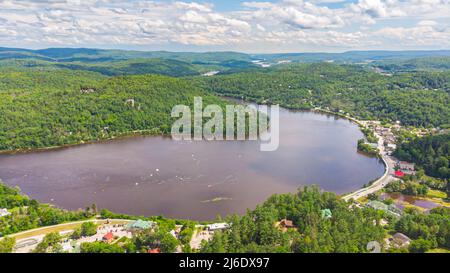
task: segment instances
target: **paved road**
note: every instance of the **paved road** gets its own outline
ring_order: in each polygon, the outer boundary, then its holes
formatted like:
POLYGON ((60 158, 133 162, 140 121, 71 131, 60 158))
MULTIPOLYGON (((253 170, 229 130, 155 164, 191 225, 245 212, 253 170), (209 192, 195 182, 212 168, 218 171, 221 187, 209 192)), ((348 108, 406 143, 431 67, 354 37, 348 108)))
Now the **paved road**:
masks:
POLYGON ((374 134, 379 138, 378 144, 378 148, 380 152, 381 158, 386 166, 385 172, 382 177, 381 177, 370 185, 371 186, 356 191, 342 197, 346 201, 352 199, 356 200, 363 197, 376 192, 380 190, 393 181, 398 179, 394 175, 395 170, 394 169, 396 161, 392 156, 388 156, 384 148, 384 140, 380 135, 374 134))
POLYGON ((107 219, 109 220, 101 219, 89 219, 87 220, 77 221, 59 224, 57 225, 40 227, 35 229, 23 231, 15 234, 8 235, 8 237, 14 237, 17 239, 15 240, 20 240, 25 239, 32 236, 43 234, 44 235, 51 232, 58 231, 70 230, 74 228, 74 227, 86 222, 93 222, 97 224, 104 224, 108 221, 109 221, 114 224, 119 223, 126 222, 130 222, 133 220, 117 219, 107 219))
POLYGON ((131 238, 131 234, 122 228, 113 228, 112 225, 120 223, 127 223, 133 220, 117 219, 110 219, 106 220, 102 219, 88 219, 90 220, 78 221, 51 226, 42 227, 10 235, 9 236, 16 238, 16 244, 14 252, 19 253, 27 253, 31 251, 42 241, 46 234, 53 232, 57 232, 61 234, 67 234, 72 232, 77 227, 86 222, 93 222, 99 225, 105 225, 109 221, 110 225, 99 229, 97 234, 93 236, 87 237, 79 240, 79 242, 92 242, 97 240, 101 240, 104 235, 111 230, 118 230, 113 233, 121 237, 126 236, 131 238))

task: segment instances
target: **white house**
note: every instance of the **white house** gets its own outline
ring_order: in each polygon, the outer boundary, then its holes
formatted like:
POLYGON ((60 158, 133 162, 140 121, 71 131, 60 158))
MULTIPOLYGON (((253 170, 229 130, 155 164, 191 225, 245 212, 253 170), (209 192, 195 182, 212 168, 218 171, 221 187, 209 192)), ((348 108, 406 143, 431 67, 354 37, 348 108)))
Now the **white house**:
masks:
POLYGON ((402 170, 414 171, 415 169, 415 165, 414 163, 410 163, 405 161, 400 161, 398 164, 399 168, 402 170))
POLYGON ((227 223, 216 223, 208 225, 207 226, 207 227, 210 231, 221 230, 229 228, 230 225, 227 223))
POLYGON ((12 213, 8 212, 9 211, 5 208, 0 208, 0 217, 4 217, 9 215, 12 213))

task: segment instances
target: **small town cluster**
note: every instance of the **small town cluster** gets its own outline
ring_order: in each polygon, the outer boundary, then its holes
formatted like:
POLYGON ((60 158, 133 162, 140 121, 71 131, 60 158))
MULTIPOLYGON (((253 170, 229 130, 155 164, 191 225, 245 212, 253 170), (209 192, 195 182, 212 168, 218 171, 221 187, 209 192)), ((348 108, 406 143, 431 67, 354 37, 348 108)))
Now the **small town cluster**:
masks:
MULTIPOLYGON (((398 122, 389 126, 383 125, 377 121, 364 121, 352 120, 359 124, 365 135, 364 144, 370 146, 383 161, 386 167, 386 172, 382 177, 363 188, 342 197, 345 201, 350 201, 350 209, 354 206, 361 208, 365 207, 385 212, 388 217, 381 219, 381 226, 388 226, 392 218, 399 219, 404 215, 404 209, 408 208, 407 204, 401 201, 387 202, 390 197, 385 191, 386 187, 395 181, 402 181, 406 178, 415 176, 417 172, 415 164, 407 161, 401 161, 394 157, 402 130, 411 133, 409 128, 403 128, 398 122)), ((103 219, 98 219, 67 223, 54 226, 45 227, 14 234, 15 242, 14 253, 26 253, 35 251, 44 242, 49 234, 58 234, 62 252, 73 253, 82 252, 82 244, 87 243, 99 243, 122 247, 127 242, 131 240, 144 231, 153 231, 158 230, 158 222, 145 220, 103 219), (77 230, 88 223, 95 225, 95 230, 89 234, 83 234, 79 236, 74 236, 77 230)), ((201 249, 203 243, 211 240, 217 231, 223 231, 229 228, 231 224, 221 222, 201 225, 197 224, 193 226, 193 230, 187 242, 190 251, 196 251, 201 249)), ((395 248, 407 248, 412 240, 405 234, 397 232, 386 237, 384 244, 384 249, 395 248)), ((183 225, 175 225, 168 232, 177 242, 174 252, 179 253, 184 252, 181 236, 183 225)), ((283 232, 297 231, 297 227, 292 219, 283 219, 274 223, 275 227, 283 232)), ((419 200, 424 204, 423 213, 428 211, 440 205, 448 206, 448 203, 435 203, 429 200, 419 200)), ((333 211, 328 208, 321 211, 322 218, 329 219, 333 217, 333 211)), ((421 137, 434 133, 424 129, 411 132, 416 136, 421 137)), ((159 246, 145 249, 146 253, 159 253, 164 252, 159 246)), ((0 217, 8 217, 11 213, 5 208, 0 208, 0 217)))
MULTIPOLYGON (((53 232, 60 233, 61 251, 68 253, 81 253, 81 244, 100 242, 105 244, 122 246, 127 239, 131 239, 137 234, 144 231, 155 231, 158 227, 158 223, 154 221, 139 220, 109 219, 107 220, 90 220, 74 223, 41 228, 33 231, 28 231, 15 235, 16 239, 16 244, 14 250, 15 253, 27 253, 32 252, 45 240, 45 236, 53 232), (73 234, 77 228, 82 227, 88 223, 95 227, 95 231, 88 235, 83 235, 78 238, 74 238, 73 234)), ((199 249, 203 240, 209 240, 216 231, 223 230, 230 226, 226 223, 214 223, 205 225, 196 225, 189 244, 192 250, 199 249)), ((178 240, 183 226, 176 224, 174 229, 170 230, 169 234, 178 240)), ((162 252, 160 247, 147 249, 147 253, 160 253, 162 252)), ((181 246, 177 245, 175 252, 182 252, 181 246)))

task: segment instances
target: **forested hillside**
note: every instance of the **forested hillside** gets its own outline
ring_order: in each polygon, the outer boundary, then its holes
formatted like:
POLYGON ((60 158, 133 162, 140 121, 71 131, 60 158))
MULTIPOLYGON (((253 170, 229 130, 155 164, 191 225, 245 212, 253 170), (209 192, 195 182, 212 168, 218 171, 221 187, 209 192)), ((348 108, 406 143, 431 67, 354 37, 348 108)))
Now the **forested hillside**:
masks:
POLYGON ((232 52, 210 52, 202 53, 157 51, 151 52, 138 51, 108 50, 78 48, 53 48, 38 50, 0 48, 0 67, 42 67, 65 68, 79 70, 94 71, 109 76, 144 74, 157 74, 178 77, 198 75, 210 71, 219 71, 223 72, 238 69, 256 68, 257 66, 251 62, 252 58, 247 54, 232 52))
POLYGON ((6 150, 57 146, 117 136, 139 130, 154 134, 169 133, 173 120, 170 115, 173 106, 178 104, 193 105, 193 96, 203 96, 205 103, 221 103, 221 100, 212 95, 207 94, 187 81, 163 76, 151 75, 126 76, 107 78, 97 73, 56 69, 19 69, 17 70, 1 70, 0 77, 0 150, 6 150))
POLYGON ((435 70, 442 71, 450 69, 450 56, 443 56, 439 57, 430 57, 416 58, 408 60, 388 60, 372 63, 371 65, 375 66, 385 71, 391 72, 406 71, 416 71, 435 70))
POLYGON ((450 179, 450 158, 449 154, 450 144, 450 134, 446 134, 444 135, 439 135, 429 136, 422 138, 417 138, 410 142, 404 143, 399 146, 395 152, 395 156, 402 160, 404 160, 416 163, 423 168, 428 175, 436 177, 450 179))
POLYGON ((295 65, 208 77, 194 77, 191 81, 155 75, 146 75, 107 77, 103 74, 142 73, 154 69, 171 71, 179 76, 190 71, 181 66, 179 71, 152 63, 125 61, 113 67, 84 65, 70 69, 62 69, 51 66, 25 67, 5 67, 0 69, 0 150, 20 149, 55 146, 112 137, 138 130, 145 130, 155 133, 168 133, 171 125, 170 111, 173 106, 180 103, 191 105, 194 95, 200 95, 217 102, 214 94, 236 97, 263 103, 278 103, 285 107, 301 109, 326 108, 335 111, 347 112, 362 119, 399 120, 408 125, 431 127, 448 127, 450 116, 449 96, 450 92, 450 72, 423 72, 395 74, 391 77, 368 71, 359 67, 328 64, 311 64, 295 65), (102 73, 91 72, 84 69, 97 71, 102 73), (134 65, 135 70, 127 70, 134 65))
POLYGON ((0 217, 0 238, 6 235, 43 226, 53 225, 68 221, 73 221, 85 219, 92 217, 96 214, 89 210, 81 211, 69 211, 60 209, 46 204, 42 204, 34 200, 30 199, 26 196, 22 195, 19 189, 9 187, 0 180, 0 208, 7 208, 12 213, 9 215, 4 217, 0 217))
POLYGON ((4 48, 0 47, 0 59, 30 59, 30 58, 60 62, 72 62, 76 61, 87 62, 95 62, 119 60, 124 60, 144 58, 149 59, 155 58, 175 60, 191 63, 199 62, 204 63, 218 63, 231 60, 244 61, 251 61, 251 56, 245 53, 231 52, 179 52, 157 51, 144 51, 122 50, 93 49, 87 48, 51 48, 35 50, 18 48, 4 48))
POLYGON ((322 193, 315 187, 302 190, 295 194, 288 194, 274 195, 261 205, 241 217, 237 216, 232 216, 227 219, 231 224, 232 228, 224 233, 217 233, 212 240, 204 245, 202 249, 203 252, 297 252, 303 253, 320 252, 367 252, 367 243, 371 241, 381 241, 385 235, 384 229, 379 225, 373 225, 382 218, 376 211, 355 209, 350 211, 346 203, 338 199, 334 193, 322 193), (295 227, 285 232, 280 228, 275 227, 275 223, 285 218, 293 221, 295 227), (322 210, 331 210, 332 217, 323 216, 322 210))
POLYGON ((199 75, 199 71, 193 66, 191 64, 175 60, 153 59, 134 59, 132 60, 96 63, 94 64, 77 62, 71 63, 58 63, 54 66, 75 70, 84 70, 96 72, 109 76, 145 74, 157 74, 176 77, 199 75))
POLYGON ((280 104, 286 107, 300 109, 311 109, 315 107, 328 108, 334 111, 344 111, 362 119, 399 120, 408 125, 431 127, 436 126, 447 126, 450 122, 450 72, 430 72, 402 73, 389 76, 369 71, 360 67, 320 63, 318 64, 308 64, 284 66, 262 71, 240 73, 204 78, 196 78, 195 81, 203 87, 213 93, 255 101, 261 103, 269 103, 280 104))
POLYGON ((216 233, 211 241, 205 242, 201 250, 202 252, 223 253, 286 252, 309 253, 336 253, 340 252, 351 253, 368 252, 367 244, 372 241, 383 242, 387 233, 403 232, 412 238, 429 243, 429 247, 450 247, 450 210, 446 208, 437 208, 428 215, 420 214, 408 214, 398 221, 390 218, 382 212, 369 209, 351 208, 343 201, 338 199, 334 193, 321 193, 319 189, 312 187, 300 190, 297 194, 288 194, 274 195, 260 206, 242 216, 231 216, 227 218, 232 228, 221 233, 216 233), (274 224, 282 219, 288 219, 293 221, 293 227, 286 230, 274 224), (389 219, 391 225, 384 227, 380 224, 382 218, 389 219))

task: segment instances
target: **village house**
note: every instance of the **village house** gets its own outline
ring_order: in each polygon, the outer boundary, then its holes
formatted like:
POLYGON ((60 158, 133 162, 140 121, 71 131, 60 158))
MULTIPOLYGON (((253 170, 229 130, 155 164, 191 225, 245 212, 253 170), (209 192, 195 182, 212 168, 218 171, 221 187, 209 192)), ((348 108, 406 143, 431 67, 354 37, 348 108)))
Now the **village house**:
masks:
POLYGON ((402 213, 403 212, 394 205, 395 204, 388 205, 379 201, 375 200, 374 200, 367 203, 366 206, 367 207, 377 210, 381 210, 384 211, 389 214, 396 217, 400 217, 402 213))
POLYGON ((332 213, 330 209, 325 209, 321 210, 321 217, 325 219, 329 219, 332 218, 332 213))
POLYGON ((399 178, 403 178, 405 175, 405 173, 399 170, 395 171, 395 177, 399 178))
POLYGON ((395 233, 389 240, 389 244, 394 247, 401 248, 409 246, 410 242, 411 244, 411 240, 409 237, 402 233, 395 233))
POLYGON ((102 238, 102 239, 104 242, 111 243, 114 239, 114 234, 111 232, 109 232, 105 234, 102 238))
POLYGON ((292 220, 284 219, 283 218, 280 222, 276 222, 275 225, 277 227, 282 231, 285 232, 290 229, 296 229, 295 225, 294 225, 292 220))
POLYGON ((367 145, 368 145, 373 149, 377 149, 378 147, 378 143, 367 143, 367 145))
POLYGON ((152 254, 156 254, 161 253, 161 252, 160 248, 156 248, 154 249, 149 249, 147 252, 147 253, 152 254))
POLYGON ((144 230, 148 229, 153 228, 156 226, 156 223, 151 221, 144 221, 140 219, 138 220, 130 223, 125 227, 129 230, 133 231, 144 230))
POLYGON ((172 230, 169 232, 174 238, 178 239, 179 234, 176 230, 172 230))
POLYGON ((211 224, 207 225, 208 230, 210 231, 223 230, 229 228, 229 224, 227 223, 213 223, 215 224, 211 224))
POLYGON ((95 91, 95 89, 91 88, 82 88, 81 90, 80 88, 80 93, 84 94, 88 94, 96 92, 95 91))
POLYGON ((280 226, 286 228, 292 228, 294 227, 293 222, 292 220, 290 220, 284 219, 280 221, 280 226))
POLYGON ((7 216, 11 214, 6 208, 0 208, 0 217, 4 217, 7 216))
POLYGON ((407 170, 414 171, 415 169, 415 165, 414 163, 410 163, 405 161, 400 161, 398 164, 399 168, 402 170, 407 170))
POLYGON ((406 174, 413 175, 415 174, 415 165, 414 163, 410 163, 405 161, 401 161, 397 163, 397 168, 401 171, 406 174))
POLYGON ((133 109, 135 105, 135 100, 133 99, 127 99, 125 102, 125 104, 132 107, 133 109))
POLYGON ((392 143, 387 143, 386 141, 385 145, 386 147, 386 151, 391 152, 395 151, 397 147, 397 145, 392 143))

